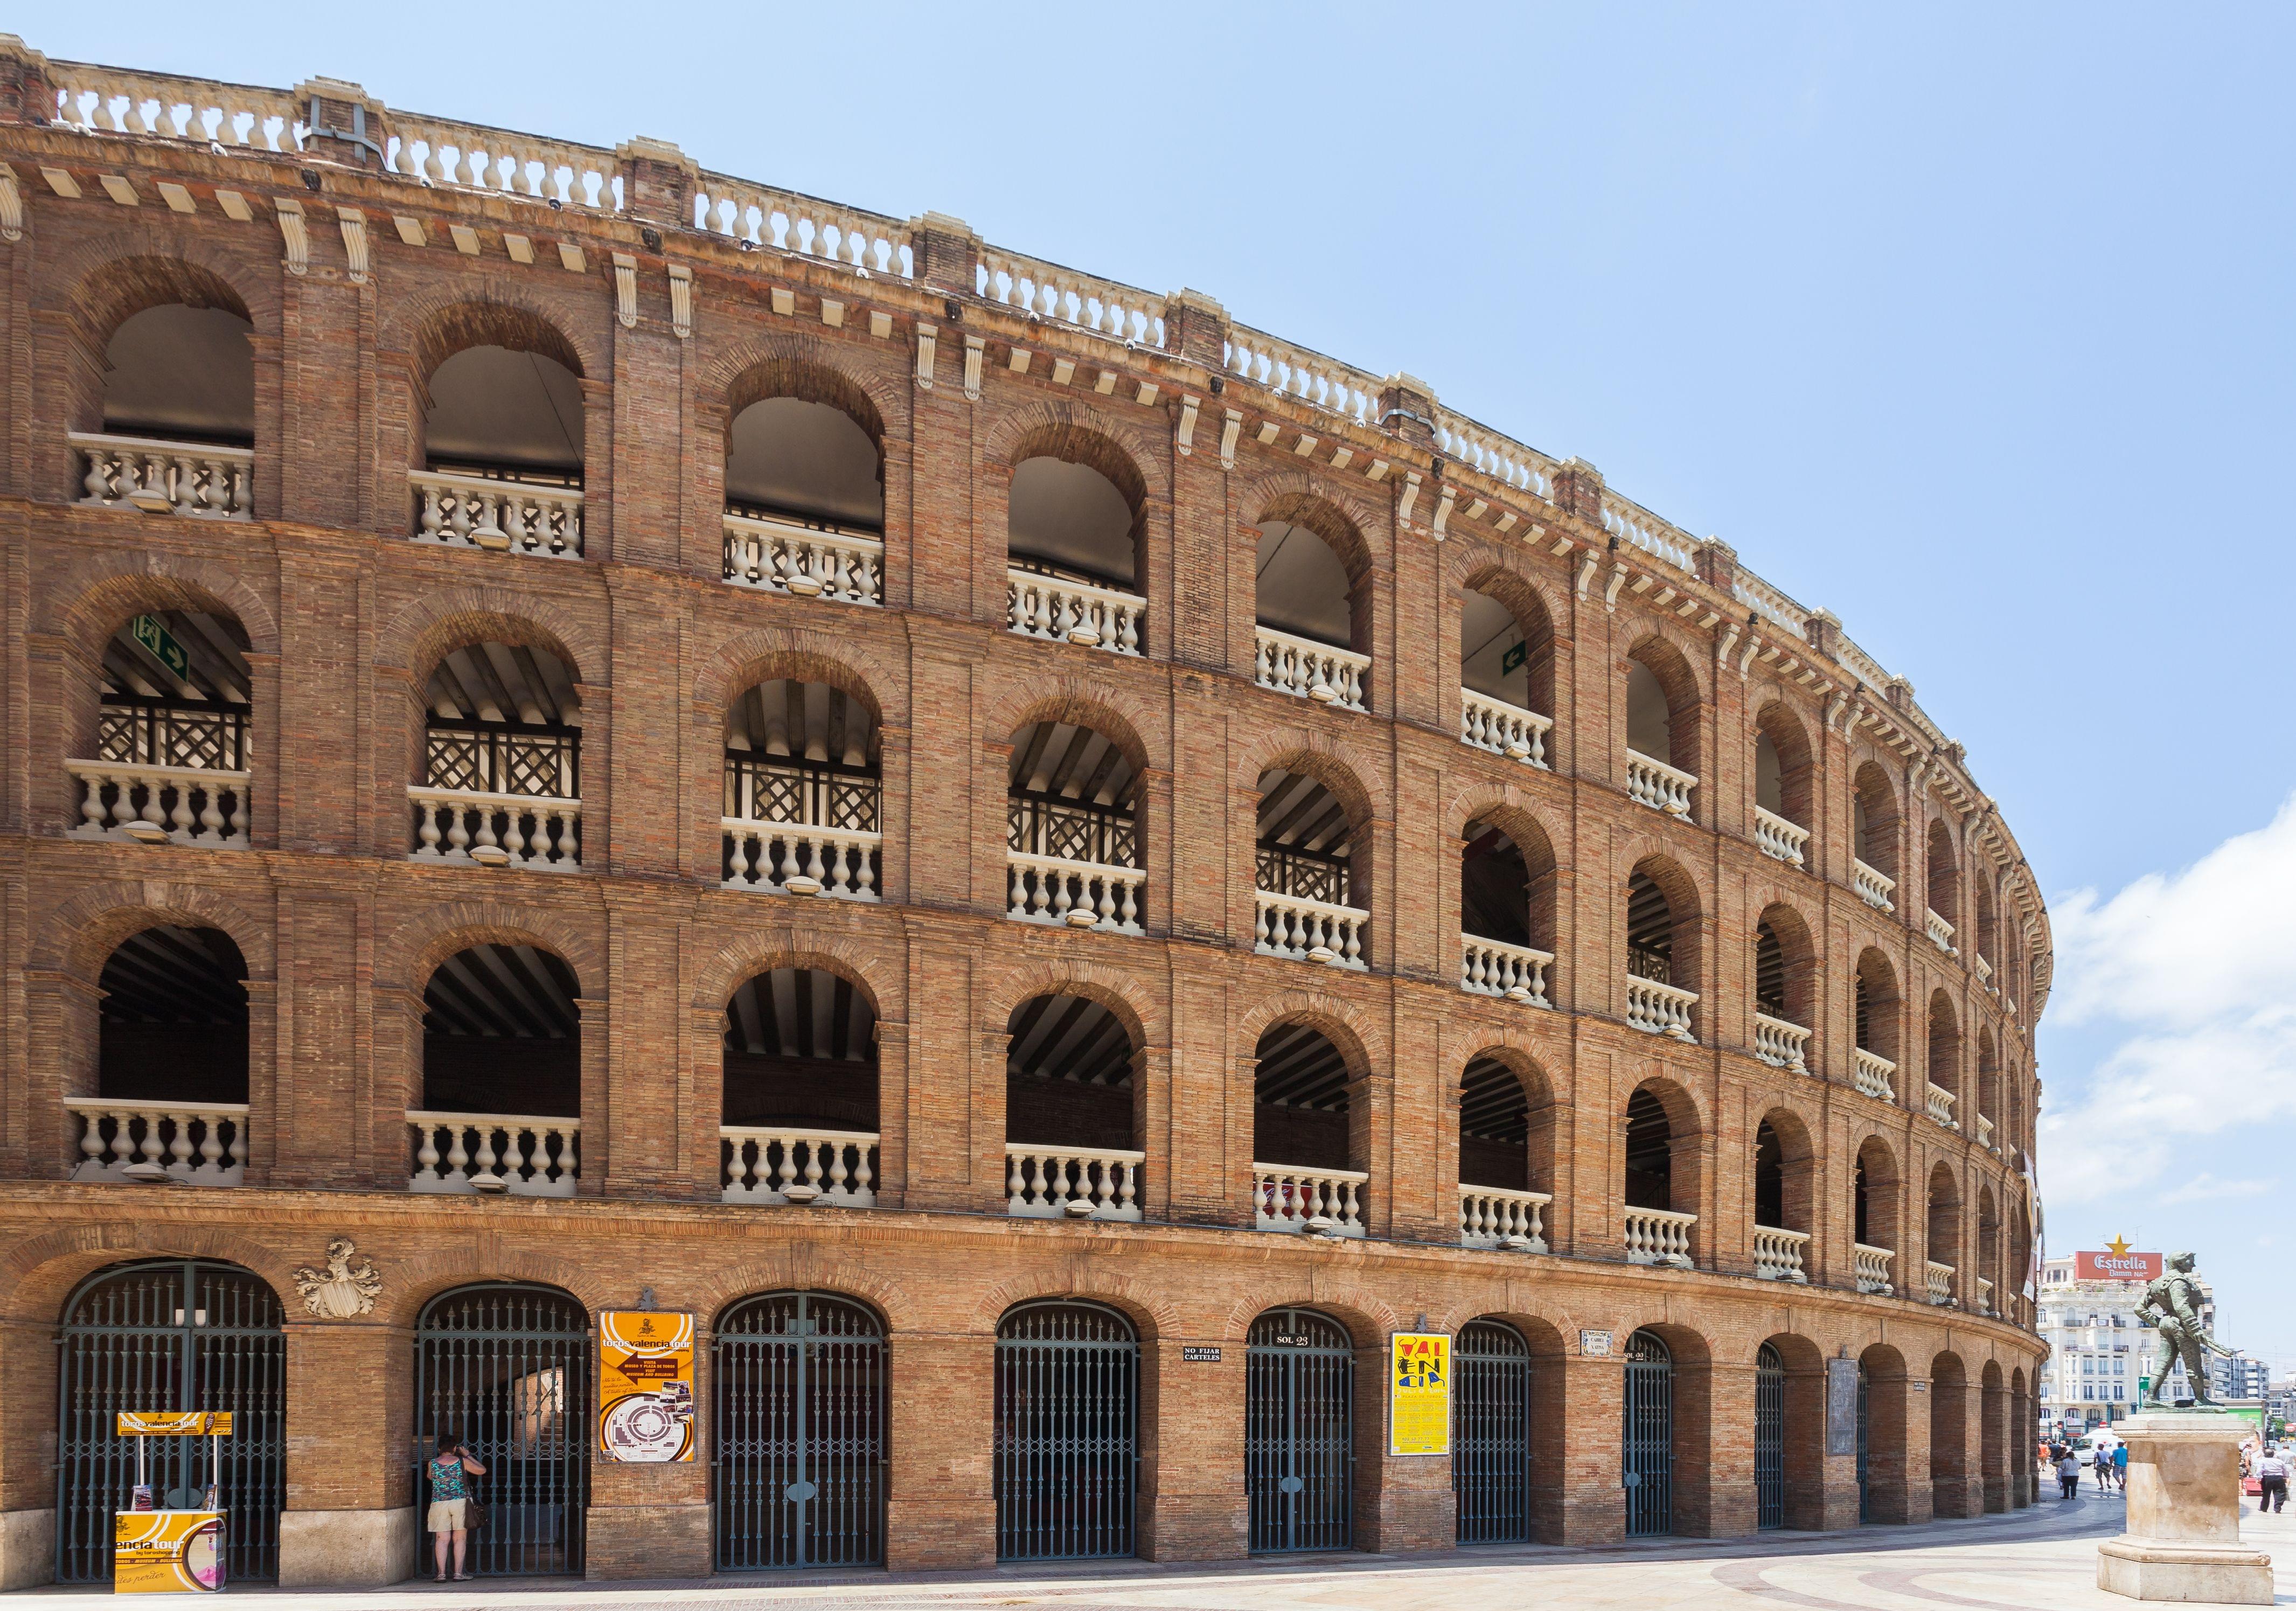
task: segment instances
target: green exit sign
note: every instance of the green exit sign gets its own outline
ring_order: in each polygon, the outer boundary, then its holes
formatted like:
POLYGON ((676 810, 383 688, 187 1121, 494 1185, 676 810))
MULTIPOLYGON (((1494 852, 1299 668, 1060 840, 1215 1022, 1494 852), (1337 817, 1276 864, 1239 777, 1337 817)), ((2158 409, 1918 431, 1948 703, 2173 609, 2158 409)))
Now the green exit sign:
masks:
POLYGON ((179 678, 189 680, 190 663, 188 654, 182 644, 169 632, 157 617, 146 614, 135 617, 130 625, 131 637, 179 678))
POLYGON ((1527 659, 1527 643, 1520 642, 1503 652, 1501 665, 1502 675, 1510 672, 1524 664, 1527 659))

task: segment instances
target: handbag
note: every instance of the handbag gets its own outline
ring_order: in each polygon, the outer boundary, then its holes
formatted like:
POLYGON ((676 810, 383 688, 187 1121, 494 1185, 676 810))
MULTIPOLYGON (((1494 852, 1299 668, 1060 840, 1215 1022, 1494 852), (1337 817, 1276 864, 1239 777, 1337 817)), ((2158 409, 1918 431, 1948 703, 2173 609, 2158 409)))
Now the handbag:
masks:
POLYGON ((2252 1497, 2260 1496, 2262 1492, 2262 1480, 2259 1476, 2251 1475, 2243 1479, 2243 1494, 2252 1497))

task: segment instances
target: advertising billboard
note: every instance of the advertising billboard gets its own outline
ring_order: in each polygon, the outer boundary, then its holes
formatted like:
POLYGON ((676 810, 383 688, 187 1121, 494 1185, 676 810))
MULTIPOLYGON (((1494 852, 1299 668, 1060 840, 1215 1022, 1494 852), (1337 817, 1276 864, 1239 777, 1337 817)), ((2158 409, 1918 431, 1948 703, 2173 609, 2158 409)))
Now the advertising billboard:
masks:
POLYGON ((115 1514, 115 1593, 177 1593, 219 1592, 225 1586, 225 1516, 219 1511, 132 1511, 115 1514))
POLYGON ((1391 1335, 1390 1429, 1391 1456, 1447 1455, 1450 1451, 1450 1336, 1445 1334, 1396 1334, 1391 1335))
POLYGON ((2081 1251, 2075 1254, 2075 1278, 2079 1280, 2103 1280, 2148 1281, 2160 1276, 2163 1271, 2162 1253, 2137 1252, 2122 1245, 2100 1251, 2081 1251))
POLYGON ((609 1461, 633 1463, 688 1462, 694 1459, 694 1319, 690 1313, 608 1311, 599 1314, 600 1379, 598 1430, 600 1454, 609 1461))

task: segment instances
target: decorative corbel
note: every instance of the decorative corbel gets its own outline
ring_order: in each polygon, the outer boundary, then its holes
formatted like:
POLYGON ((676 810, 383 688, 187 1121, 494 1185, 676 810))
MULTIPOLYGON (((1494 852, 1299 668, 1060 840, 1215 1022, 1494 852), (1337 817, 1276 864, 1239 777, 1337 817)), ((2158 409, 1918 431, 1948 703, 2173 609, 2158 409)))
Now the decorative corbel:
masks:
POLYGON ((1827 703, 1823 720, 1824 730, 1830 732, 1835 730, 1836 723, 1849 703, 1848 696, 1843 691, 1837 689, 1832 695, 1827 703))
POLYGON ((980 397, 982 363, 985 348, 985 337, 969 333, 965 337, 965 349, 964 364, 964 392, 968 401, 977 402, 980 397))
POLYGON ((1587 597, 1591 579, 1599 564, 1599 555, 1595 550, 1590 549, 1586 552, 1575 585, 1576 596, 1583 604, 1587 597))
POLYGON ((1741 633, 1740 624, 1734 621, 1729 623, 1726 631, 1717 646, 1716 660, 1718 666, 1726 666, 1734 645, 1741 633))
POLYGON ((17 177, 12 168, 0 162, 0 237, 11 242, 20 240, 22 234, 24 214, 17 177))
POLYGON ((1398 521, 1399 526, 1407 530, 1422 484, 1422 478, 1417 472, 1406 471, 1406 481, 1398 505, 1398 521))
POLYGON ((1193 436, 1201 408, 1201 399, 1193 394, 1183 393, 1181 412, 1177 427, 1176 447, 1181 456, 1193 456, 1193 436))
POLYGON ((1613 561, 1613 568, 1607 582, 1603 598, 1606 612, 1615 612, 1615 601, 1628 575, 1628 571, 1622 561, 1613 561))
POLYGON ((916 336, 915 382, 918 389, 929 391, 932 389, 938 332, 937 326, 920 322, 915 327, 916 336))
POLYGON ((1737 663, 1736 671, 1742 679, 1747 678, 1751 662, 1761 647, 1761 638, 1750 624, 1750 628, 1745 646, 1737 663))
POLYGON ((681 265, 672 265, 668 268, 673 329, 678 339, 690 339, 693 332, 693 276, 690 267, 681 265))
POLYGON ((1434 517, 1431 526, 1431 534, 1436 540, 1445 540, 1447 522, 1456 497, 1456 489, 1447 482, 1441 488, 1434 517))
POLYGON ((637 322, 636 292, 636 259, 630 254, 617 252, 612 255, 612 265, 617 293, 617 318, 625 329, 635 329, 637 322))
POLYGON ((291 198, 280 198, 275 201, 276 211, 285 249, 285 261, 290 273, 299 276, 307 272, 308 262, 308 242, 301 202, 291 198))
POLYGON ((364 214, 355 208, 338 207, 337 211, 340 227, 346 251, 349 276, 353 283, 364 284, 369 278, 369 251, 364 214))
POLYGON ((1239 410, 1229 408, 1225 411, 1225 419, 1219 448, 1220 461, 1224 469, 1234 470, 1235 464, 1235 448, 1243 416, 1239 410))

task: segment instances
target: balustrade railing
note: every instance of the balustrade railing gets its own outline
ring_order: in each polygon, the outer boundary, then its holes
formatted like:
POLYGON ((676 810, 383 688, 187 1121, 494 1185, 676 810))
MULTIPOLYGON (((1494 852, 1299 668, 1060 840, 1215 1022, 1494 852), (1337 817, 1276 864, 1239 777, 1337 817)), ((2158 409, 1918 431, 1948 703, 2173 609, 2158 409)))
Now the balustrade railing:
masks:
POLYGON ((1007 847, 1009 851, 1100 866, 1130 867, 1138 864, 1137 823, 1130 810, 1030 793, 1007 793, 1007 847))
POLYGON ((1929 1083, 1926 1088, 1926 1098, 1925 1110, 1929 1117, 1948 1128, 1959 1129, 1954 1115, 1956 1097, 1952 1092, 1933 1083, 1929 1083))
POLYGON ((1622 496, 1606 489, 1600 495, 1600 514, 1603 530, 1682 571, 1694 574, 1699 539, 1622 496))
POLYGON ((553 799, 572 799, 579 796, 579 729, 434 716, 426 726, 424 785, 433 788, 553 799))
POLYGON ((882 604, 883 548, 882 539, 862 534, 816 528, 784 519, 744 516, 728 513, 723 518, 722 577, 728 583, 793 596, 871 605, 882 604))
POLYGON ((1365 710, 1363 681, 1370 664, 1369 657, 1259 625, 1256 631, 1254 679, 1260 686, 1357 711, 1365 710))
POLYGON ((1884 912, 1895 911, 1892 897, 1896 882, 1863 860, 1852 858, 1852 881, 1855 891, 1866 903, 1884 912))
POLYGON ((51 59, 46 74, 55 95, 54 120, 82 132, 129 134, 289 153, 299 150, 304 131, 299 121, 307 110, 288 91, 141 72, 114 67, 51 59))
POLYGON ((1067 643, 1129 655, 1140 654, 1146 603, 1140 596, 1008 567, 1007 622, 1009 631, 1042 641, 1067 643))
POLYGON ((1864 1048, 1857 1048, 1855 1053, 1855 1086, 1861 1093, 1891 1102, 1896 1100, 1893 1080, 1898 1066, 1894 1062, 1864 1048))
POLYGON ((1980 983, 1989 985, 1994 971, 1991 965, 1982 953, 1972 951, 1971 966, 1980 983))
POLYGON ((1250 382, 1359 423, 1376 423, 1382 378, 1242 325, 1230 324, 1227 333, 1227 367, 1250 382))
POLYGON ((1554 960, 1552 953, 1462 933, 1462 989, 1470 992, 1499 997, 1522 1004, 1547 1007, 1546 972, 1554 960))
POLYGON ((980 251, 975 283, 976 292, 987 300, 1023 310, 1038 317, 1095 332, 1118 342, 1161 347, 1167 301, 1153 294, 997 248, 985 246, 980 251))
POLYGON ((1763 853, 1798 867, 1805 865, 1805 850, 1810 831, 1757 805, 1755 809, 1755 836, 1757 846, 1763 853))
POLYGON ((251 771, 169 767, 67 759, 66 769, 80 786, 79 822, 69 831, 71 837, 153 843, 170 842, 215 848, 247 848, 251 771))
POLYGON ((914 268, 909 226, 893 219, 726 175, 706 171, 701 174, 695 194, 695 227, 762 248, 835 264, 863 277, 910 278, 914 268))
POLYGON ((1544 769, 1548 767, 1546 746, 1553 719, 1505 702, 1463 687, 1460 738, 1464 744, 1544 769))
POLYGON ((438 185, 524 198, 554 209, 570 208, 611 213, 619 210, 615 153, 608 150, 394 111, 390 115, 392 131, 384 158, 390 171, 438 185))
POLYGON ((1140 901, 1145 877, 1144 870, 1008 851, 1008 916, 1018 920, 1133 934, 1142 933, 1140 901))
POLYGON ((1853 1243, 1853 1271, 1857 1290, 1863 1294, 1889 1295, 1893 1289, 1890 1270, 1894 1251, 1861 1243, 1853 1243))
POLYGON ((1473 1248, 1498 1248, 1543 1253, 1549 1250, 1543 1235, 1543 1213, 1552 1201, 1551 1194, 1459 1184, 1459 1236, 1462 1245, 1473 1248))
POLYGON ((1139 1221, 1144 1212, 1137 1200, 1138 1172, 1145 1154, 1136 1151, 1007 1144, 1008 1214, 1013 1217, 1139 1221))
POLYGON ((131 507, 145 512, 235 520, 252 519, 252 449, 92 433, 72 432, 68 439, 82 461, 81 504, 131 507))
POLYGON ((1627 751, 1627 784, 1628 795, 1638 802, 1676 817, 1688 818, 1698 777, 1632 750, 1627 751))
POLYGON ((1694 1041, 1693 1010, 1699 999, 1699 993, 1628 974, 1625 982, 1627 1022, 1631 1028, 1685 1041, 1694 1041))
POLYGON ((1282 1165, 1256 1162, 1252 1164, 1255 1222, 1257 1229, 1358 1238, 1366 1235, 1361 1190, 1370 1178, 1366 1172, 1282 1165))
POLYGON ((1435 423, 1437 444, 1447 455, 1510 487, 1550 502, 1553 497, 1553 478, 1558 467, 1553 459, 1474 421, 1439 406, 1435 423))
POLYGON ((1692 1263, 1692 1235, 1698 1215, 1692 1213, 1628 1206, 1624 1211, 1625 1245, 1628 1263, 1689 1267, 1692 1263))
POLYGON ((1928 1303, 1939 1306, 1948 1305, 1954 1302, 1953 1285, 1956 1270, 1953 1265, 1928 1260, 1925 1266, 1925 1294, 1928 1303))
POLYGON ((870 1207, 875 1204, 879 1133, 773 1126, 720 1125, 722 1202, 771 1204, 819 1203, 836 1206, 870 1207))
POLYGON ((1959 954, 1953 942, 1955 932, 1954 926, 1933 909, 1925 908, 1925 933, 1930 941, 1941 951, 1953 956, 1959 954))
POLYGON ((750 822, 830 827, 874 834, 880 831, 882 782, 875 777, 832 769, 817 763, 767 756, 752 752, 730 751, 726 757, 724 816, 750 822))
POLYGON ((817 895, 860 900, 876 900, 882 835, 878 833, 833 827, 766 822, 729 816, 721 818, 726 888, 808 896, 817 895))
POLYGON ((583 491, 579 487, 431 471, 409 472, 414 506, 413 538, 418 541, 448 547, 578 558, 583 551, 583 491))
POLYGON ((1255 953, 1359 970, 1367 966, 1362 957, 1363 930, 1370 916, 1366 910, 1262 891, 1255 892, 1255 953))
POLYGON ((1973 1302, 1974 1312, 1980 1315, 1990 1315, 1994 1313, 1992 1299, 1994 1282, 1985 1278, 1976 1278, 1973 1302))
POLYGON ((517 1196, 570 1197, 576 1194, 578 1179, 579 1119, 407 1110, 414 1162, 408 1189, 417 1194, 455 1195, 503 1192, 517 1196))
POLYGON ((410 859, 423 861, 568 871, 580 867, 580 800, 410 785, 407 792, 414 817, 414 843, 410 859))
POLYGON ((1975 1123, 1975 1133, 1980 1145, 1989 1150, 1997 1150, 1995 1143, 1995 1123, 1989 1117, 1980 1113, 1977 1116, 1975 1123))
POLYGON ((195 702, 106 694, 99 708, 96 753, 101 760, 209 770, 242 770, 247 764, 248 707, 218 701, 195 702))
POLYGON ((1757 1225, 1752 1233, 1757 1278, 1800 1284, 1808 1281, 1804 1261, 1806 1247, 1810 1239, 1808 1233, 1757 1225))
POLYGON ((81 1158, 70 1178, 76 1181, 155 1181, 165 1179, 196 1186, 234 1187, 242 1184, 248 1144, 248 1105, 73 1098, 66 1098, 63 1106, 80 1124, 78 1144, 81 1158))
POLYGON ((1800 1073, 1808 1073, 1805 1058, 1806 1044, 1811 1034, 1810 1029, 1758 1012, 1755 1016, 1756 1056, 1762 1062, 1779 1068, 1800 1073))

